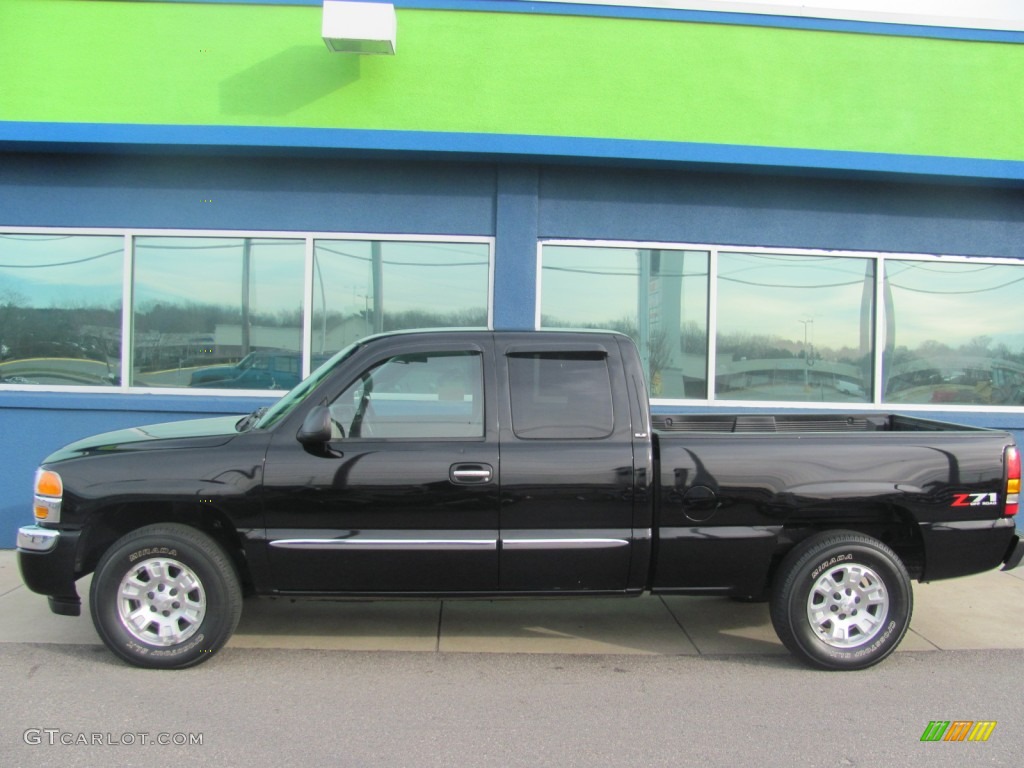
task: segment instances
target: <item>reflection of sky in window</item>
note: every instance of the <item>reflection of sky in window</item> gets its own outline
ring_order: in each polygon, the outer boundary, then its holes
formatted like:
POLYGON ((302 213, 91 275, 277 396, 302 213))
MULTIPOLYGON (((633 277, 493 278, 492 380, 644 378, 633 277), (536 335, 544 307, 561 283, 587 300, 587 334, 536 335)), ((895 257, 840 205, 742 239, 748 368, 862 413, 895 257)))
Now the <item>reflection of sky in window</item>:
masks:
MULTIPOLYGON (((390 313, 414 310, 443 314, 470 309, 486 311, 489 266, 487 245, 474 243, 383 242, 380 249, 382 262, 384 309, 390 313)), ((317 286, 322 277, 330 311, 348 315, 373 306, 372 271, 372 244, 367 241, 320 241, 316 243, 317 270, 314 276, 317 286)), ((319 306, 321 299, 318 287, 313 297, 319 306)))
POLYGON ((124 240, 120 237, 101 236, 8 234, 0 236, 0 302, 15 301, 21 306, 40 308, 80 307, 83 303, 106 308, 119 305, 123 270, 124 240))
POLYGON ((565 326, 610 324, 623 318, 637 319, 637 286, 638 278, 637 251, 631 249, 547 246, 543 250, 542 299, 542 316, 565 326))
MULTIPOLYGON (((235 307, 241 304, 244 240, 237 238, 184 238, 142 237, 135 240, 135 304, 143 309, 152 302, 167 302, 177 304, 206 304, 235 307)), ((294 311, 301 307, 304 264, 304 242, 300 240, 284 240, 252 239, 250 250, 250 301, 254 310, 262 312, 294 311)))
MULTIPOLYGON (((541 313, 545 321, 568 326, 593 325, 611 325, 626 317, 635 323, 638 315, 638 254, 649 254, 649 250, 605 247, 545 246, 543 250, 541 313)), ((696 313, 683 311, 688 318, 702 321, 706 305, 707 279, 707 254, 703 252, 688 252, 659 249, 665 254, 683 257, 682 302, 684 307, 698 308, 696 313)), ((678 263, 678 259, 665 258, 663 264, 678 263)))
POLYGON ((870 276, 874 261, 864 259, 786 255, 723 253, 719 255, 718 276, 718 330, 720 334, 741 333, 771 336, 803 343, 806 320, 814 321, 807 324, 808 340, 819 346, 838 348, 859 346, 865 276, 870 276))
POLYGON ((1024 305, 1021 300, 1024 283, 1024 266, 989 264, 919 262, 890 260, 886 262, 886 274, 892 291, 895 325, 895 345, 915 347, 926 341, 931 340, 955 347, 981 336, 989 336, 997 343, 1004 343, 1012 349, 1024 348, 1024 305))

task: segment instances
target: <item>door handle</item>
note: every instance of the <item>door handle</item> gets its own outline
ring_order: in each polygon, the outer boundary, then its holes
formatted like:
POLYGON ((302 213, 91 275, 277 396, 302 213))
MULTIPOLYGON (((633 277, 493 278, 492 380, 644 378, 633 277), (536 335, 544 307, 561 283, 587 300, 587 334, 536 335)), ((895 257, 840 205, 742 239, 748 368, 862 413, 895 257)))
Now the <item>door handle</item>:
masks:
POLYGON ((456 464, 451 466, 449 476, 451 482, 455 484, 484 484, 490 482, 493 477, 493 468, 487 464, 456 464))

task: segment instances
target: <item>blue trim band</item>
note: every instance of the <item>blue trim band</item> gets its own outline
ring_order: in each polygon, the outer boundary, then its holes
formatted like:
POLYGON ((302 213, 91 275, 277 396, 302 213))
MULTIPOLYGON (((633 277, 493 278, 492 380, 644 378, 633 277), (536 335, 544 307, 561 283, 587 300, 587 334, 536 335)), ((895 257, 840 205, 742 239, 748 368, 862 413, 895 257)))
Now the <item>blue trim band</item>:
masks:
MULTIPOLYGON (((1024 32, 1020 31, 922 25, 873 21, 864 21, 719 11, 706 11, 648 7, 593 5, 552 2, 530 2, 526 0, 389 0, 396 8, 560 15, 720 24, 878 35, 945 39, 967 41, 1024 44, 1024 32)), ((322 6, 322 0, 157 0, 161 2, 304 6, 322 6)))
POLYGON ((377 130, 218 126, 13 122, 0 121, 0 149, 31 150, 114 148, 122 149, 239 148, 271 153, 283 151, 346 152, 404 152, 495 159, 509 158, 617 161, 747 167, 983 179, 1024 182, 1024 161, 949 157, 703 143, 502 134, 377 130))

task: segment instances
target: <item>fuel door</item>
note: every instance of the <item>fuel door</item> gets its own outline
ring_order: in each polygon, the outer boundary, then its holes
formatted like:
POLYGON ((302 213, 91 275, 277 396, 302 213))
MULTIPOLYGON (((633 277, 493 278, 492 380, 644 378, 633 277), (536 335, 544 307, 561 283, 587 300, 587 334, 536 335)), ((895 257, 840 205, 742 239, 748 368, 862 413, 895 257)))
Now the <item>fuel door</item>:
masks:
POLYGON ((720 502, 717 493, 710 487, 703 485, 696 485, 689 488, 685 493, 682 500, 683 512, 688 519, 695 522, 703 522, 709 520, 719 508, 720 502))

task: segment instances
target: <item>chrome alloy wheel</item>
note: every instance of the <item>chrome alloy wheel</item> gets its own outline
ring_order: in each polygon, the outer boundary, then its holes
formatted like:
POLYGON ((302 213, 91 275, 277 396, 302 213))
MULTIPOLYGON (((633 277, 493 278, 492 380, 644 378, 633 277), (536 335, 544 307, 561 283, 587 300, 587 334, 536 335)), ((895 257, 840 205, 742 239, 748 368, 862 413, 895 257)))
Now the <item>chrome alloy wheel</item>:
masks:
POLYGON ((179 561, 168 558, 152 558, 132 565, 119 584, 117 605, 120 621, 129 634, 137 640, 150 645, 169 646, 184 642, 197 631, 206 613, 207 599, 201 582, 192 570, 179 561))
POLYGON ((855 648, 870 642, 882 629, 889 612, 889 598, 884 582, 874 570, 866 566, 852 563, 843 563, 824 572, 814 583, 808 595, 807 608, 807 617, 814 632, 822 641, 835 648, 846 649, 855 648))

